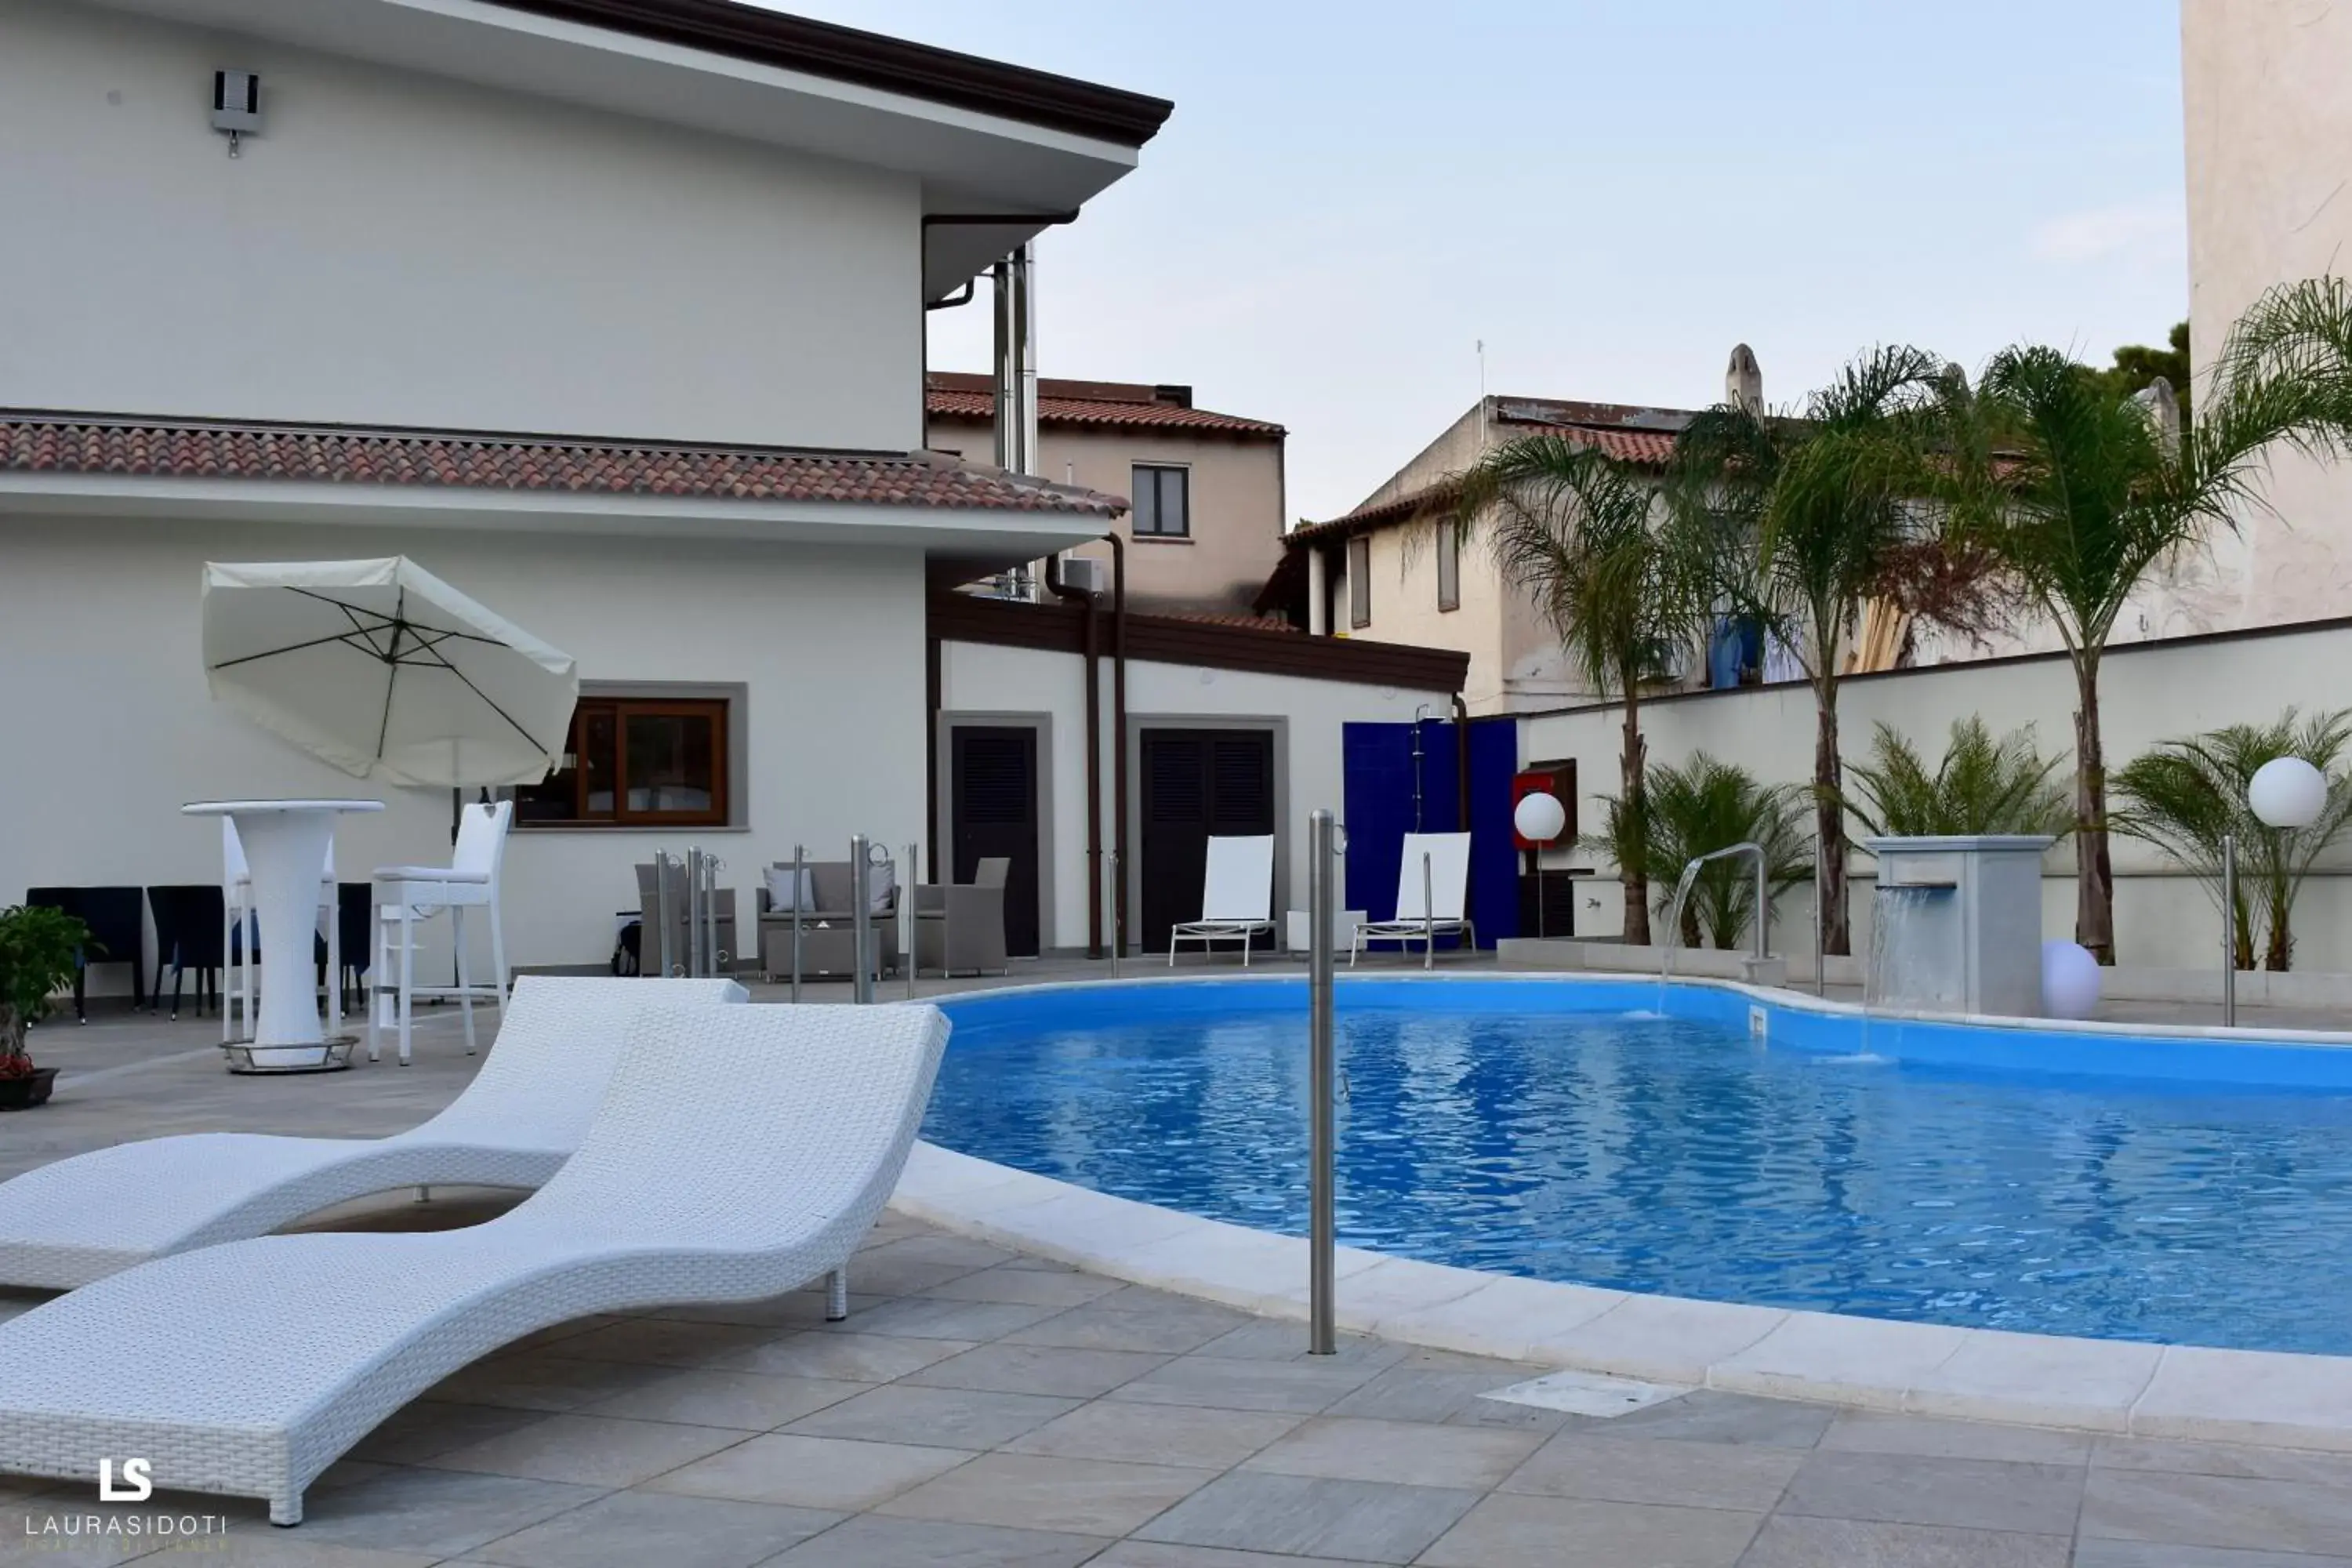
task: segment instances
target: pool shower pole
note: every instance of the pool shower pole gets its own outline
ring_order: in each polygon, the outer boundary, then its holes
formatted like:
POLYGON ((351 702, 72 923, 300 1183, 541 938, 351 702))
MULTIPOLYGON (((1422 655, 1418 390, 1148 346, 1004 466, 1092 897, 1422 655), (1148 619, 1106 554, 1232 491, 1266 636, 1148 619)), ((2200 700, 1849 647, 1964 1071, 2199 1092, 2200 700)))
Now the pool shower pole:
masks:
POLYGON ((1336 903, 1332 861, 1344 838, 1328 808, 1310 813, 1308 840, 1310 1051, 1310 1354, 1328 1355, 1336 1352, 1335 1276, 1336 1234, 1334 1197, 1335 1143, 1334 958, 1332 948, 1336 903))
POLYGON ((2237 888, 2236 835, 2224 834, 2221 842, 2221 898, 2223 920, 2222 944, 2222 1026, 2228 1028, 2236 1026, 2235 938, 2237 888))

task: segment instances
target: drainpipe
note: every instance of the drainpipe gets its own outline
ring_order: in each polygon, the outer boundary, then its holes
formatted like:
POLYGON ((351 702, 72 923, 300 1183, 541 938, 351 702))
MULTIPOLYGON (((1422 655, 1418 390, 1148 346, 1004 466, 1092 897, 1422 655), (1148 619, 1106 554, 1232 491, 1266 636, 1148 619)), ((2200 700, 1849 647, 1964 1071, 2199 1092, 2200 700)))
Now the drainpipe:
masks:
POLYGON ((1102 832, 1100 776, 1099 600, 1095 594, 1072 587, 1064 581, 1064 557, 1056 554, 1048 566, 1047 587, 1063 600, 1082 600, 1085 605, 1085 723, 1088 911, 1088 958, 1103 957, 1104 913, 1102 891, 1102 832))
POLYGON ((1452 699, 1456 733, 1457 768, 1458 830, 1467 832, 1471 827, 1471 765, 1470 715, 1465 700, 1458 692, 1452 699))
MULTIPOLYGON (((942 874, 940 825, 941 818, 939 787, 939 722, 943 699, 943 652, 940 638, 926 630, 926 708, 925 747, 926 811, 924 837, 928 843, 929 881, 939 883, 951 879, 942 874)), ((925 591, 927 602, 929 591, 927 584, 925 591)))
POLYGON ((1119 532, 1106 535, 1113 552, 1113 804, 1114 813, 1113 839, 1118 881, 1114 892, 1109 934, 1115 953, 1124 954, 1129 900, 1128 891, 1131 863, 1129 853, 1129 819, 1127 658, 1127 584, 1125 542, 1119 532))
MULTIPOLYGON (((1033 246, 1025 242, 991 268, 994 288, 994 461, 1007 472, 1033 476, 1039 473, 1037 388, 1033 246)), ((1019 568, 1022 583, 1034 582, 1031 567, 1019 568)))

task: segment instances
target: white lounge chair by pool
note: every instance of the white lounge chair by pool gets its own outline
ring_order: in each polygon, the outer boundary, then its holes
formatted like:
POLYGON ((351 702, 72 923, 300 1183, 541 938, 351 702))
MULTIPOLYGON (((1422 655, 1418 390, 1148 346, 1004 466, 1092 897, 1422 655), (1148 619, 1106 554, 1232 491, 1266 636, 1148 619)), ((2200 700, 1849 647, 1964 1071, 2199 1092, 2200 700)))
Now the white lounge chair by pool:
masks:
POLYGON ((0 1284, 69 1289, 154 1258, 265 1234, 331 1205, 407 1186, 472 1185, 530 1188, 544 1184, 578 1146, 604 1094, 636 1010, 655 1003, 743 1001, 746 994, 731 981, 530 977, 519 981, 495 1047, 466 1090, 438 1115, 406 1132, 373 1141, 207 1132, 122 1144, 57 1162, 0 1184, 0 1284))
POLYGON ((1351 967, 1370 942, 1424 943, 1424 968, 1433 964, 1435 937, 1459 934, 1475 942, 1475 927, 1465 914, 1471 834, 1463 832, 1440 834, 1409 833, 1404 836, 1393 920, 1359 924, 1350 953, 1351 967))
POLYGON ((474 1227, 424 1234, 326 1233, 267 1237, 168 1258, 112 1276, 0 1325, 0 1471, 89 1479, 105 1457, 146 1457, 156 1487, 267 1499, 273 1523, 297 1524, 310 1483, 364 1434, 446 1374, 539 1329, 582 1316, 671 1304, 766 1300, 826 1277, 829 1317, 846 1315, 845 1266, 892 1191, 917 1133, 949 1026, 930 1006, 704 1006, 650 1007, 638 1016, 609 1091, 577 1153, 541 1191, 504 1215, 474 1227))
POLYGON ((1202 919, 1171 926, 1169 954, 1170 967, 1174 965, 1178 941, 1200 941, 1206 952, 1216 940, 1239 941, 1245 968, 1249 963, 1252 941, 1258 933, 1272 933, 1272 879, 1276 839, 1270 836, 1208 837, 1202 919))

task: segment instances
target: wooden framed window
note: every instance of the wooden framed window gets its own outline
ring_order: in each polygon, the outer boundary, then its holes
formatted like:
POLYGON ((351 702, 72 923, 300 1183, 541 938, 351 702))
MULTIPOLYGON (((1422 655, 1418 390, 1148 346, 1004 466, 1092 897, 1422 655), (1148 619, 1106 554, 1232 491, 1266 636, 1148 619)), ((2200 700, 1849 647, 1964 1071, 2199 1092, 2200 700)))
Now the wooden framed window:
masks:
POLYGON ((1451 518, 1441 518, 1437 523, 1436 554, 1437 607, 1442 613, 1454 611, 1460 608, 1459 566, 1460 534, 1456 523, 1451 518))
POLYGON ((539 784, 518 787, 514 793, 517 824, 635 827, 724 826, 729 820, 729 701, 723 699, 583 697, 576 708, 564 767, 539 784))
POLYGON ((1371 617, 1370 585, 1370 539, 1367 535, 1349 539, 1347 550, 1347 573, 1350 628, 1359 629, 1369 627, 1371 617))
POLYGON ((1190 538, 1189 511, 1189 469, 1180 467, 1137 464, 1132 468, 1132 531, 1135 536, 1150 538, 1190 538))

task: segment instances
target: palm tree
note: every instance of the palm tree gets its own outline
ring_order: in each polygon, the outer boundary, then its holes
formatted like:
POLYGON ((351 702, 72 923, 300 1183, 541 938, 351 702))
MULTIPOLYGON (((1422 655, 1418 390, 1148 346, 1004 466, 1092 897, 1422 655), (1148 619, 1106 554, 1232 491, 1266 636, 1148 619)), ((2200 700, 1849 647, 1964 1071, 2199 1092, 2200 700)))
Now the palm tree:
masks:
POLYGON ((2259 504, 2263 456, 2280 444, 2321 458, 2336 456, 2352 437, 2352 296, 2333 278, 2272 290, 2233 327, 2186 428, 2161 384, 2139 397, 2118 402, 2076 361, 2055 348, 2019 345, 1996 355, 1984 373, 1971 413, 1972 435, 1958 446, 1950 475, 1965 484, 1955 505, 2059 631, 2076 676, 2074 828, 2078 870, 2077 941, 2105 963, 2114 963, 2113 879, 2098 683, 2102 656, 2131 596, 2157 563, 2200 544, 2214 528, 2233 528, 2242 508, 2259 504))
POLYGON ((1816 837, 1822 849, 1822 947, 1830 954, 1851 952, 1837 708, 1842 655, 1866 601, 1876 596, 1902 596, 1906 576, 1951 577, 1934 527, 1938 513, 1918 503, 1935 484, 1930 469, 1948 394, 1943 362, 1916 348, 1890 346, 1855 358, 1795 416, 1775 416, 1738 402, 1700 413, 1677 438, 1672 485, 1677 518, 1698 543, 1692 549, 1712 567, 1711 602, 1752 616, 1796 655, 1813 690, 1817 715, 1814 777, 1816 837))
MULTIPOLYGON (((1675 881, 1670 876, 1697 856, 1753 841, 1765 850, 1768 893, 1773 897, 1811 875, 1810 846, 1801 827, 1802 788, 1792 785, 1767 786, 1737 766, 1696 752, 1682 768, 1659 763, 1646 770, 1643 833, 1648 863, 1661 874, 1657 885, 1659 914, 1667 916, 1675 881)), ((1754 918, 1754 874, 1745 859, 1713 861, 1699 871, 1671 940, 1695 947, 1705 935, 1717 949, 1732 949, 1754 918)), ((1603 796, 1604 832, 1585 840, 1589 847, 1621 851, 1631 827, 1621 797, 1603 796)))
POLYGON ((2352 737, 2352 712, 2326 710, 2299 723, 2292 707, 2270 724, 2236 724, 2184 739, 2166 741, 2117 771, 2114 780, 2119 803, 2110 820, 2114 831, 2147 842, 2202 882, 2218 906, 2221 896, 2221 838, 2234 834, 2245 870, 2230 919, 2236 965, 2243 970, 2254 967, 2255 905, 2259 904, 2266 934, 2263 968, 2282 972, 2292 964, 2292 906, 2315 859, 2352 826, 2352 778, 2339 763, 2352 737), (2327 800, 2315 822, 2300 830, 2274 830, 2254 816, 2247 802, 2248 784, 2263 763, 2290 754, 2309 762, 2327 775, 2327 800))
POLYGON ((1622 701, 1621 798, 1628 829, 1612 846, 1624 896, 1623 941, 1638 946, 1649 943, 1649 867, 1642 851, 1646 747, 1641 732, 1640 687, 1656 667, 1661 647, 1686 640, 1696 622, 1687 566, 1663 520, 1654 484, 1638 472, 1593 447, 1552 435, 1519 438, 1491 450, 1458 479, 1449 497, 1454 526, 1465 535, 1482 531, 1506 580, 1532 598, 1594 689, 1622 701))
POLYGON ((1944 757, 1931 772, 1908 739, 1883 721, 1874 725, 1871 762, 1848 763, 1846 770, 1858 782, 1843 801, 1844 808, 1874 834, 1898 837, 2059 834, 2071 826, 2072 815, 2063 789, 2051 781, 2065 757, 2040 755, 2031 724, 1995 739, 1979 717, 1972 715, 1953 723, 1944 757))

